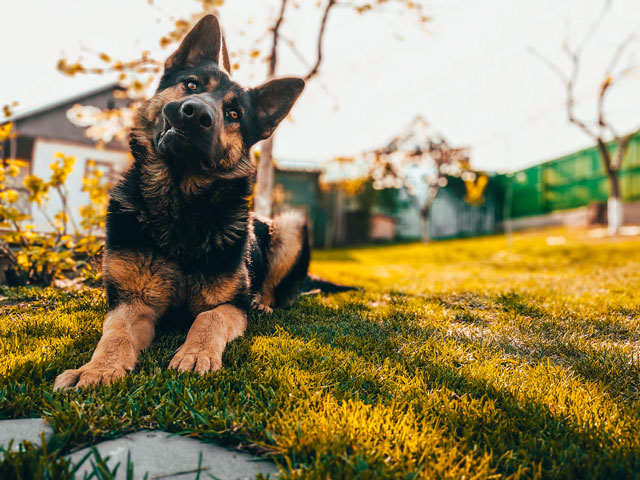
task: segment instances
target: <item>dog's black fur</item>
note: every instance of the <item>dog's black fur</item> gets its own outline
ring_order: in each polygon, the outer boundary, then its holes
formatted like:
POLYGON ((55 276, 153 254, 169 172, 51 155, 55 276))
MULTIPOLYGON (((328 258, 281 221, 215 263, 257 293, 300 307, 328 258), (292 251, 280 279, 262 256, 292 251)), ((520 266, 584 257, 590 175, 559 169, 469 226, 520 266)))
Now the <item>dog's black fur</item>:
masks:
POLYGON ((248 150, 258 141, 269 137, 291 108, 304 87, 304 81, 296 78, 276 79, 253 89, 246 89, 231 80, 228 57, 217 19, 210 15, 201 20, 185 38, 178 49, 168 60, 156 94, 140 110, 130 142, 134 163, 112 193, 107 216, 107 236, 103 269, 109 309, 103 328, 103 335, 90 362, 79 369, 66 371, 57 378, 55 388, 110 382, 133 368, 140 350, 147 348, 153 337, 156 322, 171 310, 187 311, 194 320, 184 345, 177 352, 169 366, 180 370, 211 371, 220 368, 224 345, 244 332, 249 307, 270 311, 273 307, 288 305, 295 299, 306 276, 310 253, 307 226, 303 217, 291 214, 271 219, 258 218, 250 212, 250 199, 256 171, 248 150))

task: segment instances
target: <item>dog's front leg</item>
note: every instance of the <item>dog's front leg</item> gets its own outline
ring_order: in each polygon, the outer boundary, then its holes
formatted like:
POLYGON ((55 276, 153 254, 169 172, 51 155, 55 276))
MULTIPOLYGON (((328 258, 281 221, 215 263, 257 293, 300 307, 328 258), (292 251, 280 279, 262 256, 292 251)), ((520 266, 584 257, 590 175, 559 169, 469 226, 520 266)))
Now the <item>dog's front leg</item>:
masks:
POLYGON ((121 377, 134 368, 140 351, 148 347, 153 339, 156 314, 152 308, 139 301, 134 301, 129 303, 122 303, 107 314, 103 327, 103 334, 90 361, 79 369, 67 370, 58 376, 54 385, 54 390, 75 387, 82 387, 92 384, 108 384, 121 377))
POLYGON ((170 367, 181 371, 193 371, 204 373, 218 370, 222 364, 222 354, 227 343, 244 333, 247 321, 246 312, 230 304, 223 304, 213 309, 199 314, 196 318, 188 333, 186 340, 170 362, 170 367))

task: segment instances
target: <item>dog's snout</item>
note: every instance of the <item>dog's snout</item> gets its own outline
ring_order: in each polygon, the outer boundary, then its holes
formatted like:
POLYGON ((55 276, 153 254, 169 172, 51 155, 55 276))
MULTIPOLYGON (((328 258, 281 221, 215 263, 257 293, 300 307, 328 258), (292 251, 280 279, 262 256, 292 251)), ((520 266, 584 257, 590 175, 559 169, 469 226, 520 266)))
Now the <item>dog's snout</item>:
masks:
POLYGON ((193 100, 187 100, 180 106, 180 114, 185 125, 190 128, 196 128, 207 129, 211 127, 213 123, 213 113, 209 107, 201 101, 193 100))
POLYGON ((218 143, 218 132, 222 125, 221 113, 215 104, 207 104, 207 99, 193 98, 188 98, 168 103, 162 108, 163 121, 158 124, 156 143, 160 152, 172 152, 176 155, 181 155, 187 151, 195 151, 209 155, 211 151, 218 143))

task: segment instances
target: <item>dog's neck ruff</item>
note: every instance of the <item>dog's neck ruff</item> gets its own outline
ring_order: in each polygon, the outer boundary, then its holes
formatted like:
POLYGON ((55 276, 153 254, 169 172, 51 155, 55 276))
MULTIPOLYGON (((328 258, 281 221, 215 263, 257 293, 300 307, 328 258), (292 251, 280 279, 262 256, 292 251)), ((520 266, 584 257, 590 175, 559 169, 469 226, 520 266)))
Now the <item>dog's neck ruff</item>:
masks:
POLYGON ((252 177, 226 178, 214 178, 206 181, 194 178, 189 188, 185 188, 185 179, 178 179, 173 176, 166 162, 144 148, 142 153, 138 148, 132 148, 135 160, 134 167, 138 172, 139 189, 143 205, 139 214, 144 215, 144 219, 151 227, 149 233, 161 251, 186 269, 207 270, 220 270, 220 263, 227 263, 232 256, 237 256, 231 252, 244 251, 247 239, 249 215, 248 197, 251 191, 252 177))

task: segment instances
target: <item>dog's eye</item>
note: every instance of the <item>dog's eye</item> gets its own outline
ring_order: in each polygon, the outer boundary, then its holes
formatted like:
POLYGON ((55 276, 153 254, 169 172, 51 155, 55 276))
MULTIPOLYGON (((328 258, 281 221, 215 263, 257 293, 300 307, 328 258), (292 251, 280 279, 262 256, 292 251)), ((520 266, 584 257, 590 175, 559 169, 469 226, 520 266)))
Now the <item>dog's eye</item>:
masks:
POLYGON ((232 121, 236 121, 240 119, 241 116, 239 111, 237 110, 229 110, 225 112, 228 119, 232 121))
POLYGON ((197 90, 198 86, 197 82, 196 82, 192 80, 186 83, 187 89, 193 91, 197 90))

